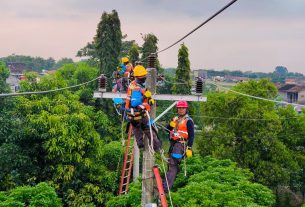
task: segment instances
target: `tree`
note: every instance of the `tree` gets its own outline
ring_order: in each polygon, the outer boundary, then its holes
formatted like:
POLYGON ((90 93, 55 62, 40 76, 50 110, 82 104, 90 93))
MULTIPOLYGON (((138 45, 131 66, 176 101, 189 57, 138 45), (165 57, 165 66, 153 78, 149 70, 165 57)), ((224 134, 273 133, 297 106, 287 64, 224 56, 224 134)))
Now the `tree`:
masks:
POLYGON ((10 89, 7 83, 6 84, 6 79, 9 77, 10 73, 9 69, 7 68, 3 62, 0 62, 0 93, 6 93, 10 91, 10 89))
MULTIPOLYGON (((116 168, 119 161, 122 150, 121 144, 115 141, 119 139, 120 130, 106 114, 90 106, 86 106, 79 101, 78 91, 83 89, 79 89, 74 94, 67 90, 55 93, 15 98, 17 102, 13 114, 19 115, 14 122, 22 122, 18 126, 7 124, 0 131, 0 145, 0 185, 3 190, 9 190, 17 185, 34 184, 45 181, 55 188, 59 196, 63 198, 64 204, 74 207, 84 204, 97 205, 103 205, 117 191, 119 174, 116 168), (7 125, 13 129, 7 130, 7 125)), ((90 79, 98 71, 86 66, 83 62, 75 65, 69 64, 58 70, 55 74, 42 77, 39 82, 31 82, 25 81, 21 82, 22 91, 40 91, 64 87, 90 79)))
POLYGON ((138 61, 139 61, 139 46, 135 43, 134 42, 128 52, 129 59, 132 64, 135 65, 135 62, 138 61))
POLYGON ((279 82, 284 83, 288 73, 288 69, 286 67, 282 66, 277 66, 275 69, 274 73, 273 71, 272 80, 274 82, 279 82))
POLYGON ((275 200, 271 190, 260 184, 250 182, 253 176, 254 175, 247 170, 236 167, 236 164, 229 160, 217 160, 210 157, 201 158, 199 157, 195 157, 187 160, 187 178, 181 173, 178 175, 176 184, 172 194, 173 202, 177 207, 194 206, 192 207, 211 206, 262 206, 273 206, 275 200))
POLYGON ((286 76, 284 75, 288 74, 288 69, 286 67, 282 66, 277 66, 275 69, 274 73, 275 71, 275 73, 280 75, 281 76, 286 76))
POLYGON ((120 57, 125 57, 129 55, 129 52, 131 48, 135 43, 136 45, 135 40, 128 41, 124 40, 127 36, 126 34, 124 37, 123 35, 122 45, 120 53, 120 57))
MULTIPOLYGON (((142 36, 144 42, 142 46, 142 59, 146 59, 146 61, 143 63, 144 67, 147 67, 147 61, 147 57, 153 53, 156 53, 158 49, 157 45, 158 43, 158 39, 154 34, 150 33, 142 36)), ((158 60, 157 58, 156 63, 157 71, 160 72, 160 65, 158 60)))
MULTIPOLYGON (((234 206, 239 207, 246 206, 269 207, 273 206, 275 200, 271 190, 260 184, 251 182, 252 176, 254 175, 247 170, 236 167, 236 163, 229 160, 219 160, 209 157, 201 158, 200 155, 192 158, 188 158, 186 165, 187 176, 184 175, 184 170, 181 170, 177 177, 174 187, 171 192, 174 206, 181 207, 190 206, 194 207, 209 206, 234 206)), ((141 190, 141 186, 139 182, 135 182, 131 186, 127 195, 112 198, 107 204, 107 207, 122 207, 127 206, 136 207, 141 206, 140 200, 141 190)))
POLYGON ((6 63, 16 63, 20 64, 20 63, 25 65, 25 68, 23 69, 31 69, 31 70, 39 72, 43 70, 44 69, 50 69, 54 67, 55 61, 54 59, 50 57, 51 58, 46 59, 39 57, 34 57, 19 55, 11 55, 6 57, 0 58, 0 61, 2 61, 6 63))
MULTIPOLYGON (((304 123, 296 125, 295 120, 285 121, 283 121, 279 112, 276 108, 274 103, 246 97, 233 93, 220 93, 216 94, 209 94, 207 103, 204 105, 202 113, 205 115, 204 122, 205 127, 198 145, 202 148, 201 155, 210 155, 220 159, 229 158, 238 163, 241 167, 248 168, 254 173, 254 180, 275 189, 281 186, 290 186, 291 190, 297 187, 304 185, 299 176, 303 169, 304 155, 301 154, 298 146, 305 144, 301 141, 297 141, 297 137, 288 133, 297 130, 301 131, 299 138, 301 140, 304 132, 301 129, 304 123)), ((240 83, 232 89, 250 95, 271 99, 274 99, 277 93, 275 86, 269 80, 262 80, 258 81, 250 81, 246 83, 240 83)), ((290 115, 285 118, 289 119, 290 115)))
POLYGON ((13 189, 9 192, 0 192, 0 207, 6 207, 10 206, 19 207, 27 206, 32 207, 61 207, 63 206, 54 189, 46 184, 47 183, 40 183, 37 185, 32 187, 28 186, 18 187, 14 189, 13 189))
POLYGON ((55 69, 59 68, 65 65, 66 64, 70 64, 74 62, 71 58, 60 58, 62 59, 58 60, 54 66, 55 69))
MULTIPOLYGON (((120 22, 117 11, 113 10, 112 13, 107 14, 105 11, 102 15, 101 20, 98 25, 97 32, 95 39, 95 44, 98 56, 100 63, 100 73, 104 74, 108 77, 111 77, 112 73, 115 69, 118 63, 118 59, 120 54, 122 42, 122 34, 120 26, 120 22)), ((109 89, 111 88, 111 84, 108 84, 109 89)))
POLYGON ((178 53, 178 66, 176 70, 175 81, 176 84, 174 84, 173 89, 174 93, 179 94, 191 94, 191 89, 190 70, 190 65, 188 49, 184 44, 181 44, 181 46, 178 53))

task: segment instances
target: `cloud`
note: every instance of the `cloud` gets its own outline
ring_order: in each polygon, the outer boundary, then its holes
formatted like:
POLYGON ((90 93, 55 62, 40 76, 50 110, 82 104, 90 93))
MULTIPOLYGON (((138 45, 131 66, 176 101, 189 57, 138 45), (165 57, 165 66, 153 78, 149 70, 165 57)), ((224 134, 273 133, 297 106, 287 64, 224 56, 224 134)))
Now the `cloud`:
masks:
MULTIPOLYGON (((0 28, 6 28, 1 30, 0 43, 0 56, 5 56, 13 53, 57 58, 66 57, 74 57, 76 52, 94 37, 97 25, 103 11, 111 12, 111 10, 117 9, 120 19, 123 33, 127 34, 129 40, 135 39, 140 45, 143 43, 140 34, 154 33, 159 39, 159 49, 163 49, 176 41, 201 23, 229 2, 229 0, 191 0, 187 1, 167 0, 131 0, 127 1, 117 0, 46 0, 42 1, 32 0, 1 0, 0 13, 0 28)), ((305 64, 302 60, 301 54, 305 53, 303 46, 305 42, 305 0, 238 0, 237 2, 209 23, 188 37, 184 41, 189 49, 192 68, 219 68, 253 70, 273 70, 276 65, 285 65, 290 69, 296 69, 300 72, 305 70, 305 64)), ((177 54, 180 44, 160 54, 161 63, 165 66, 177 66, 177 54)))

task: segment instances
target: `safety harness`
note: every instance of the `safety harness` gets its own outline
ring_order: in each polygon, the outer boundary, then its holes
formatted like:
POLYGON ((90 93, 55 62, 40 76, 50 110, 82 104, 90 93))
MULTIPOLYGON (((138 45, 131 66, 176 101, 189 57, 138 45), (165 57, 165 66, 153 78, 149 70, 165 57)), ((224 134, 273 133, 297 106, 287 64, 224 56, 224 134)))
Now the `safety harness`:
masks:
POLYGON ((187 142, 188 138, 188 134, 187 125, 188 120, 192 120, 188 115, 187 113, 185 116, 179 119, 180 118, 176 117, 173 119, 176 120, 176 127, 171 130, 170 135, 170 139, 174 141, 177 141, 183 143, 187 142))
POLYGON ((130 110, 127 110, 127 116, 129 120, 133 121, 137 121, 142 119, 148 115, 144 112, 147 111, 145 110, 150 111, 150 106, 147 99, 144 99, 143 94, 145 93, 146 89, 141 85, 134 81, 130 84, 129 88, 130 90, 128 91, 130 98, 130 110))

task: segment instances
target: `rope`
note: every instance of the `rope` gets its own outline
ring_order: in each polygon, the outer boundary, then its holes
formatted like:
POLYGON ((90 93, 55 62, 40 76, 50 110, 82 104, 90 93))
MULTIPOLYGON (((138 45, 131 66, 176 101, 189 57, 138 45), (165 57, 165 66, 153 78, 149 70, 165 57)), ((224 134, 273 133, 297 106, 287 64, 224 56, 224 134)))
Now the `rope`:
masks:
POLYGON ((166 171, 165 166, 163 159, 161 159, 163 171, 164 171, 165 177, 166 182, 168 190, 168 194, 170 201, 172 207, 173 207, 173 204, 171 196, 171 192, 169 187, 168 180, 166 175, 166 171))
POLYGON ((153 155, 154 157, 155 150, 154 152, 153 145, 153 140, 154 142, 153 138, 152 127, 151 128, 152 124, 151 119, 148 111, 147 110, 145 111, 147 115, 148 121, 150 132, 150 140, 148 140, 148 143, 151 143, 149 144, 148 145, 149 151, 152 157, 153 155))

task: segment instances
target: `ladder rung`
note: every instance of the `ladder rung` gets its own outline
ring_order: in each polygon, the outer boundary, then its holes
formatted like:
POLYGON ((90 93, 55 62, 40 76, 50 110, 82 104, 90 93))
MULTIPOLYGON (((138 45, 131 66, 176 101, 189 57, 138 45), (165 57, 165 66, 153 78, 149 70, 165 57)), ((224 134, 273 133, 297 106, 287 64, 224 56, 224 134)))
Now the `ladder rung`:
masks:
POLYGON ((128 178, 130 176, 124 176, 124 178, 128 178))
POLYGON ((123 186, 127 185, 129 183, 124 183, 123 186))

